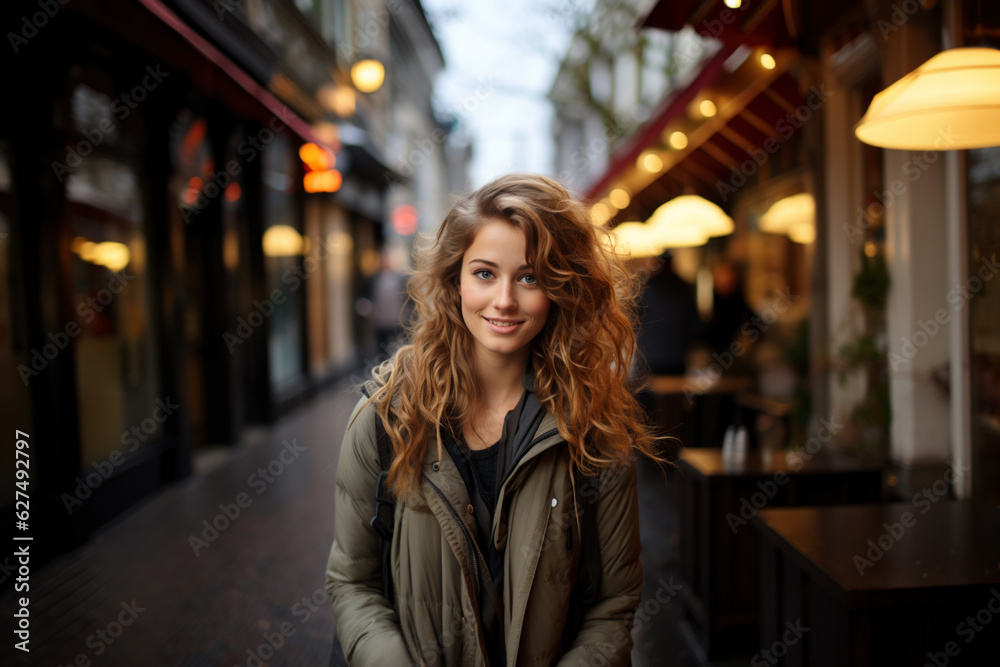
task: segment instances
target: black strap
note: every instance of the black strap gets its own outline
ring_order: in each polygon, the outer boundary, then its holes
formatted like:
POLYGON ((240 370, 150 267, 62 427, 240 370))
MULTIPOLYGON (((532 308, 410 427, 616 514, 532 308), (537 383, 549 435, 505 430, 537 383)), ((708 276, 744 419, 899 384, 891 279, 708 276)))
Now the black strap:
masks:
POLYGON ((392 444, 382 419, 377 416, 375 425, 377 446, 381 469, 376 483, 375 494, 376 503, 374 516, 370 519, 370 524, 380 538, 380 548, 383 594, 392 605, 394 599, 394 594, 391 577, 390 556, 394 524, 394 514, 395 500, 387 482, 388 470, 391 464, 393 456, 392 444))
POLYGON ((599 537, 596 518, 596 506, 592 502, 586 509, 581 519, 582 543, 582 556, 588 577, 588 585, 581 595, 581 601, 586 605, 591 605, 595 600, 602 581, 602 565, 601 561, 599 537))

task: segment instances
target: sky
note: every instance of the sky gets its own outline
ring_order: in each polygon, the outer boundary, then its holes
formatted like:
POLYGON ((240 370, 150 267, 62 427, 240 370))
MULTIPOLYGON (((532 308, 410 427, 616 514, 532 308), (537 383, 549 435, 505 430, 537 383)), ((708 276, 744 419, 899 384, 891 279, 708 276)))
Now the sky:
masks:
POLYGON ((455 114, 472 139, 473 153, 469 176, 471 188, 479 187, 496 176, 513 171, 529 171, 552 175, 553 146, 551 129, 552 109, 546 97, 572 34, 574 16, 593 4, 591 0, 423 0, 423 6, 444 54, 446 66, 436 82, 434 102, 437 110, 455 114))

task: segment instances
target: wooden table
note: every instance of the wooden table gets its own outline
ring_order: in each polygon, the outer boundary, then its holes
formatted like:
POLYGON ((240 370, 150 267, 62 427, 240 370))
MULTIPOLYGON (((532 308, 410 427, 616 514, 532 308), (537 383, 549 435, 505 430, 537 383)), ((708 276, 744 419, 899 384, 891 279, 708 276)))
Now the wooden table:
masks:
POLYGON ((736 395, 753 387, 753 378, 742 376, 721 376, 712 381, 707 375, 672 376, 659 375, 651 377, 641 399, 653 416, 656 422, 678 438, 685 447, 721 446, 726 427, 736 420, 736 395))
POLYGON ((881 499, 881 469, 852 460, 836 460, 818 453, 807 461, 789 460, 777 453, 769 458, 750 451, 743 465, 726 464, 718 448, 683 449, 678 464, 680 538, 680 573, 684 583, 682 599, 685 620, 705 660, 715 660, 726 650, 752 649, 757 642, 759 549, 757 532, 750 523, 759 510, 764 507, 876 502, 881 499))
POLYGON ((941 499, 933 503, 924 495, 914 503, 763 510, 754 521, 761 535, 761 650, 782 652, 785 665, 865 667, 871 665, 975 665, 1000 665, 1000 508, 982 503, 941 499), (808 627, 789 645, 782 646, 790 626, 808 627))

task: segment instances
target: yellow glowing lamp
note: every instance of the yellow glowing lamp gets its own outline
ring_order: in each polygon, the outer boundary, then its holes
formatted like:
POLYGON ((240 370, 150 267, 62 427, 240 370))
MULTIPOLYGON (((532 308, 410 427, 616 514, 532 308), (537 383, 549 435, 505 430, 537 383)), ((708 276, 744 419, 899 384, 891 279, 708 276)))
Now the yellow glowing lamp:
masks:
POLYGON ((612 217, 613 213, 609 207, 602 201, 593 205, 590 210, 592 222, 596 227, 604 224, 612 217))
POLYGON ((863 118, 855 127, 855 136, 864 143, 880 147, 904 150, 940 150, 977 148, 1000 145, 1000 50, 981 47, 964 47, 943 51, 875 96, 863 118))
POLYGON ((788 233, 789 238, 794 242, 805 245, 813 243, 816 236, 815 225, 810 221, 801 221, 794 224, 789 228, 788 233))
POLYGON ((625 209, 630 204, 631 200, 629 193, 625 190, 621 188, 614 188, 608 195, 608 200, 612 206, 619 210, 625 209))
POLYGON ((669 226, 659 226, 655 227, 655 232, 657 240, 664 248, 677 248, 696 247, 704 245, 708 242, 708 237, 703 230, 696 226, 682 225, 673 225, 669 226))
POLYGON ((103 265, 115 272, 120 271, 128 265, 131 259, 131 254, 128 246, 122 243, 114 242, 100 242, 94 249, 92 263, 103 265))
POLYGON ((663 167, 662 159, 656 154, 651 152, 645 152, 638 158, 637 163, 646 171, 650 173, 657 173, 661 171, 663 167))
MULTIPOLYGON (((678 239, 692 238, 691 245, 701 245, 707 241, 707 237, 715 237, 731 234, 735 228, 733 220, 717 205, 697 195, 682 195, 675 198, 657 208, 648 222, 664 229, 693 229, 700 233, 702 238, 701 242, 693 242, 700 237, 696 233, 688 231, 678 232, 678 239)), ((689 247, 685 245, 669 246, 670 247, 689 247)))
POLYGON ((304 245, 303 238, 296 229, 288 225, 275 225, 265 231, 262 242, 264 254, 268 257, 287 257, 303 254, 304 245))
POLYGON ((610 233, 611 249, 618 254, 627 255, 633 258, 654 257, 660 255, 664 249, 651 226, 637 221, 619 223, 610 233))
POLYGON ((777 234, 789 234, 791 228, 800 223, 806 223, 810 226, 814 226, 815 216, 815 202, 813 196, 808 193, 799 193, 782 199, 771 205, 758 221, 758 227, 760 231, 777 234))
POLYGON ((96 253, 96 249, 98 244, 88 240, 85 240, 78 244, 77 254, 85 261, 92 263, 98 263, 95 261, 96 253))
POLYGON ((358 91, 365 93, 372 93, 380 89, 384 81, 385 73, 385 69, 382 63, 373 59, 367 59, 356 62, 351 68, 351 79, 358 91))

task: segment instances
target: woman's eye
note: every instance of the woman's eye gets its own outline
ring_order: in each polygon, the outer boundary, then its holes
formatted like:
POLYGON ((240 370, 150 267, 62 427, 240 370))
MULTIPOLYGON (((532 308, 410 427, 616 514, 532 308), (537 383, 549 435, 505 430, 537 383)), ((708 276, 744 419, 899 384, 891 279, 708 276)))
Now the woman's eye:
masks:
POLYGON ((528 284, 537 284, 535 276, 530 274, 522 276, 521 280, 528 284))
POLYGON ((483 280, 487 280, 493 277, 493 275, 491 271, 483 269, 474 272, 475 276, 483 280))

